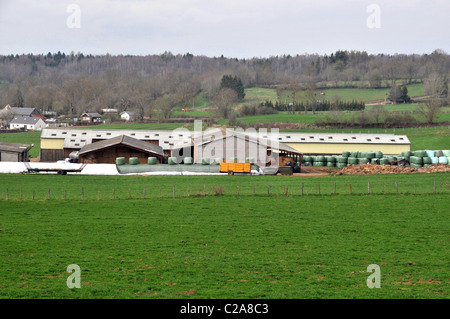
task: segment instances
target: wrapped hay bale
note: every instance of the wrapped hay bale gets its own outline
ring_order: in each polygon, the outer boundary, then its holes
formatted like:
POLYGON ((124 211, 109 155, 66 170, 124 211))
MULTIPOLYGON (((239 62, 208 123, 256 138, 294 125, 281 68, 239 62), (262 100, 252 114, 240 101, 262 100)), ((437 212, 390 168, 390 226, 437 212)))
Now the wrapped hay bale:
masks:
POLYGON ((183 161, 185 165, 192 165, 193 163, 193 158, 191 157, 185 157, 183 161))
POLYGON ((430 157, 435 157, 435 151, 431 150, 426 150, 425 152, 427 153, 426 156, 423 157, 428 157, 432 158, 430 157))
POLYGON ((342 153, 342 157, 346 157, 346 158, 350 157, 351 153, 347 151, 343 151, 342 153))
POLYGON ((125 157, 117 157, 116 160, 116 164, 119 165, 125 165, 126 163, 125 157))
POLYGON ((411 156, 410 159, 410 163, 413 164, 420 165, 420 167, 423 163, 423 157, 413 156, 411 156))
POLYGON ((448 164, 448 158, 444 156, 440 156, 439 159, 439 163, 443 163, 448 164))
POLYGON ((347 158, 347 157, 338 156, 336 159, 338 163, 345 164, 347 164, 348 160, 350 157, 347 158))
POLYGON ((416 150, 418 151, 414 151, 413 154, 414 157, 427 157, 427 152, 423 150, 416 150))
POLYGON ((210 159, 208 158, 202 158, 202 165, 210 165, 210 159))
POLYGON ((168 164, 171 165, 176 165, 177 163, 177 158, 175 157, 169 157, 168 160, 168 164))
POLYGON ((348 164, 350 164, 354 165, 358 164, 358 158, 354 157, 349 157, 348 160, 348 164))
POLYGON ((430 157, 423 157, 422 160, 423 164, 432 164, 432 158, 430 157))
POLYGON ((136 157, 130 157, 129 160, 129 164, 132 165, 138 165, 139 163, 139 159, 136 157))
POLYGON ((148 157, 147 162, 149 165, 153 165, 157 164, 157 158, 155 157, 148 157))

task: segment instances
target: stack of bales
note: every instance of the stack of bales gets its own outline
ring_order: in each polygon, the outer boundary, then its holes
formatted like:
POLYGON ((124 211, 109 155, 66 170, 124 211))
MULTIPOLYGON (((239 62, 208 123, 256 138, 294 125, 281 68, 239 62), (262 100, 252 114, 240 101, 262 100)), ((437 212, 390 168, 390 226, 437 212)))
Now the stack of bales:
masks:
POLYGON ((341 156, 336 156, 336 167, 339 168, 343 168, 347 166, 348 162, 348 158, 350 157, 351 153, 346 151, 344 151, 341 156))
POLYGON ((334 156, 325 156, 326 162, 326 166, 329 167, 336 167, 336 157, 334 156))
POLYGON ((312 166, 313 164, 313 156, 305 155, 307 156, 303 156, 302 158, 302 162, 304 163, 307 163, 312 166))
POLYGON ((321 155, 317 156, 313 156, 313 166, 317 167, 321 167, 326 166, 326 160, 325 156, 321 155))
POLYGON ((426 167, 433 164, 442 163, 449 164, 450 150, 419 150, 413 152, 412 156, 410 156, 410 167, 426 167))

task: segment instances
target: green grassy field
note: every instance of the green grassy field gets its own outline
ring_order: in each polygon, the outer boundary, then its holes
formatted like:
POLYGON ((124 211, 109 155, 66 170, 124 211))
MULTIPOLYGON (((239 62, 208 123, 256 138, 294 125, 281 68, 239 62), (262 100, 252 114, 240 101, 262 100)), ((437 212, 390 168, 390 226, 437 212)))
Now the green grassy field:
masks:
POLYGON ((0 253, 0 298, 272 298, 276 299, 311 298, 448 298, 448 219, 447 208, 449 192, 448 174, 425 174, 420 175, 374 176, 344 176, 311 178, 227 176, 213 177, 132 177, 32 175, 0 175, 1 185, 9 185, 11 200, 4 200, 4 190, 0 202, 0 235, 2 246, 0 253), (81 267, 81 289, 69 289, 66 285, 68 274, 66 269, 72 263, 81 267), (381 289, 369 289, 366 285, 369 264, 378 264, 381 269, 381 289), (50 185, 58 185, 50 200, 30 200, 30 190, 39 187, 44 198, 50 185), (203 191, 203 183, 209 195, 213 186, 223 185, 225 196, 195 196, 203 191), (297 195, 281 196, 283 185, 288 185, 297 195), (116 187, 118 200, 107 200, 106 194, 116 187), (27 200, 17 200, 18 187, 23 187, 27 200), (368 178, 373 185, 373 195, 366 195, 368 178), (84 202, 79 196, 82 185, 87 189, 84 202), (353 183, 354 195, 348 195, 348 182, 353 183), (143 185, 147 186, 147 199, 141 199, 143 185), (305 196, 299 194, 300 183, 305 183, 305 196), (70 199, 62 200, 62 191, 67 189, 70 199), (189 185, 192 196, 180 194, 189 185), (395 194, 394 181, 399 183, 400 195, 395 194), (411 194, 414 183, 418 185, 418 195, 411 194), (389 185, 387 195, 382 194, 384 183, 389 185), (177 190, 176 199, 172 198, 173 184, 177 190), (332 195, 335 181, 339 195, 332 195), (433 181, 437 183, 437 194, 433 194, 433 181), (270 184, 271 196, 267 196, 266 184, 270 184), (104 199, 97 200, 99 186, 104 199), (239 197, 235 193, 237 183, 240 187, 239 197), (320 182, 322 195, 316 194, 320 182), (253 184, 258 194, 253 197, 253 184), (158 187, 163 189, 160 199, 158 187), (130 191, 134 199, 127 199, 130 191))
MULTIPOLYGON (((325 99, 332 100, 333 96, 337 95, 343 101, 349 101, 354 100, 366 102, 385 99, 386 93, 389 95, 389 89, 352 88, 340 88, 336 89, 324 89, 319 91, 325 94, 325 99)), ((239 102, 242 104, 254 102, 262 102, 268 100, 272 101, 274 104, 277 100, 276 90, 271 88, 248 88, 244 90, 246 95, 243 101, 239 102)), ((412 84, 407 86, 408 90, 408 95, 412 97, 425 95, 424 86, 423 84, 412 84)), ((285 97, 288 101, 289 98, 285 97)))

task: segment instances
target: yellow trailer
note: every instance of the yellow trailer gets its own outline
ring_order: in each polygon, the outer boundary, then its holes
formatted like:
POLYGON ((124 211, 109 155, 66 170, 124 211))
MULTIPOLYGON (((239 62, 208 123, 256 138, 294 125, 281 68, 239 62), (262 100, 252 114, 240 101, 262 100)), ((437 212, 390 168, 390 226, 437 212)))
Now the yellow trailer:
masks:
POLYGON ((229 173, 227 174, 232 175, 235 173, 251 173, 251 163, 220 163, 220 172, 225 173, 229 173))

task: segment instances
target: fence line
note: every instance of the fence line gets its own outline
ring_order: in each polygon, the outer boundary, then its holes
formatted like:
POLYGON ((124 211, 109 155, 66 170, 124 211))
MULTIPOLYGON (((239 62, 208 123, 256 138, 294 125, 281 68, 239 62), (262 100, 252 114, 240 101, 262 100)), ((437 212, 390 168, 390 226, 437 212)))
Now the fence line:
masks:
MULTIPOLYGON (((283 184, 280 193, 271 191, 271 185, 267 184, 266 194, 260 191, 258 193, 256 184, 254 184, 242 189, 238 183, 233 193, 228 186, 228 193, 222 186, 213 188, 210 192, 206 192, 206 184, 203 184, 203 192, 198 191, 194 196, 252 196, 271 197, 288 196, 293 197, 297 196, 314 195, 324 196, 333 195, 369 195, 373 196, 390 194, 395 195, 403 194, 408 195, 410 194, 415 195, 438 194, 438 188, 435 180, 431 188, 421 187, 422 191, 418 191, 416 182, 409 186, 410 190, 406 189, 400 185, 396 180, 394 184, 394 189, 388 192, 388 186, 385 182, 382 186, 378 185, 378 192, 369 179, 367 182, 367 192, 364 191, 362 185, 358 185, 358 192, 354 193, 354 184, 348 183, 348 192, 344 192, 344 183, 340 184, 339 190, 336 182, 329 185, 318 183, 315 192, 313 184, 307 185, 304 183, 299 184, 300 188, 292 187, 289 192, 289 185, 283 184)), ((145 185, 140 196, 133 195, 132 189, 128 189, 128 196, 125 195, 127 190, 122 190, 120 199, 138 199, 171 198, 191 197, 191 189, 188 185, 186 193, 180 192, 176 193, 176 185, 172 185, 172 197, 165 191, 163 187, 159 187, 159 194, 149 191, 145 185)), ((33 201, 37 199, 45 200, 59 199, 70 200, 75 200, 76 194, 66 189, 62 190, 62 195, 58 195, 49 188, 45 197, 38 198, 36 190, 32 190, 31 199, 33 201)), ((15 196, 12 196, 11 188, 6 188, 5 196, 1 196, 0 200, 10 200, 14 199, 22 201, 30 200, 21 186, 15 196)), ((112 195, 102 197, 101 193, 103 189, 97 188, 97 200, 117 200, 116 187, 112 187, 112 195)), ((94 191, 85 192, 85 188, 81 187, 81 201, 95 199, 94 191)), ((444 192, 442 194, 448 194, 444 192)))

